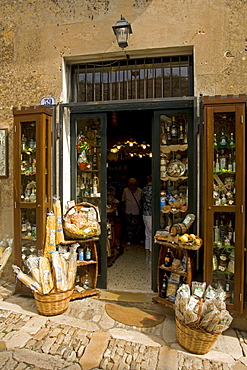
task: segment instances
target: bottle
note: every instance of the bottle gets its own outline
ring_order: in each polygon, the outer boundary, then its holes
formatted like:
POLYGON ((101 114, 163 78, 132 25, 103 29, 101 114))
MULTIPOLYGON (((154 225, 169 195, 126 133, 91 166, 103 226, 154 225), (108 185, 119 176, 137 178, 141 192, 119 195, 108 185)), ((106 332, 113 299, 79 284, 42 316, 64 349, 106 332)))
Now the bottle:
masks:
POLYGON ((161 128, 161 143, 162 145, 166 145, 167 143, 167 139, 164 126, 162 123, 161 128))
POLYGON ((178 142, 178 129, 177 125, 175 121, 175 116, 172 116, 171 134, 172 144, 177 144, 178 142))
POLYGON ((232 132, 230 135, 229 143, 228 141, 228 146, 230 149, 234 149, 235 148, 235 144, 234 135, 232 132))
POLYGON ((221 131, 221 133, 219 137, 218 144, 219 148, 227 148, 228 144, 228 138, 226 134, 225 135, 225 130, 224 126, 222 126, 221 131))
POLYGON ((215 172, 219 172, 220 170, 219 156, 217 152, 216 156, 215 171, 215 172))
POLYGON ((89 244, 87 244, 85 250, 85 261, 90 261, 91 259, 91 249, 89 244))
POLYGON ((166 274, 164 274, 162 281, 161 290, 160 294, 161 298, 166 298, 167 287, 168 279, 166 274))
POLYGON ((230 242, 233 240, 233 233, 234 231, 232 227, 232 222, 230 219, 228 226, 226 230, 227 236, 230 242))
POLYGON ((225 228, 223 220, 221 220, 219 228, 219 232, 220 240, 222 243, 223 246, 224 244, 225 232, 225 228))
POLYGON ((165 267, 167 267, 171 266, 173 258, 172 253, 170 250, 169 246, 167 249, 167 251, 165 257, 164 263, 165 267))
POLYGON ((218 220, 216 220, 214 230, 214 243, 220 242, 218 241, 220 240, 219 233, 218 220))
POLYGON ((97 169, 97 148, 95 147, 93 148, 92 163, 92 169, 95 170, 97 169))
POLYGON ((234 154, 232 161, 232 171, 235 172, 236 172, 236 166, 235 155, 235 151, 234 154))
POLYGON ((26 149, 27 139, 24 134, 22 134, 22 138, 21 143, 22 151, 25 151, 26 149))
POLYGON ((86 290, 88 290, 92 288, 92 282, 89 276, 89 274, 88 269, 86 269, 84 278, 82 280, 82 287, 86 290))
POLYGON ((225 193, 222 193, 221 202, 219 202, 223 205, 227 204, 227 201, 225 193))
POLYGON ((178 138, 179 144, 184 144, 184 135, 182 123, 180 123, 179 128, 179 134, 178 138))
POLYGON ((36 202, 36 192, 35 188, 32 188, 32 192, 29 199, 31 203, 32 202, 36 202))
POLYGON ((232 156, 230 152, 228 159, 228 161, 227 168, 229 172, 232 172, 233 171, 232 158, 232 156))
POLYGON ((213 145, 216 150, 218 146, 216 135, 214 132, 214 138, 213 145))
POLYGON ((185 125, 184 136, 184 144, 187 144, 188 142, 188 123, 189 122, 185 121, 185 125))
POLYGON ((84 259, 84 248, 78 248, 78 259, 81 261, 85 260, 84 259))
POLYGON ((167 127, 167 133, 166 137, 167 141, 167 145, 170 145, 172 142, 172 138, 170 130, 170 126, 168 124, 167 127))
POLYGON ((32 149, 34 148, 34 141, 31 137, 29 144, 29 148, 32 149))
POLYGON ((226 162, 226 156, 223 149, 222 151, 221 149, 220 159, 219 157, 220 167, 220 171, 225 170, 227 169, 226 162))

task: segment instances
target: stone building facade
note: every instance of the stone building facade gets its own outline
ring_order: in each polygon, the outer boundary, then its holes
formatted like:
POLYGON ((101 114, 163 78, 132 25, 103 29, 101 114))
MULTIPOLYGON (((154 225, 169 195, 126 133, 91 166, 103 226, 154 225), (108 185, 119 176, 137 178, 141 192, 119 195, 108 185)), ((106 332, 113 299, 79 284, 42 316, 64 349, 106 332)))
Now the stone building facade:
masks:
POLYGON ((202 95, 213 95, 241 94, 247 92, 247 36, 246 32, 247 14, 247 0, 127 0, 87 0, 83 1, 55 0, 2 0, 0 6, 0 128, 9 128, 9 156, 8 160, 9 174, 7 178, 0 178, 0 237, 13 234, 13 125, 12 107, 23 106, 35 106, 40 104, 40 99, 44 96, 54 96, 57 103, 66 103, 70 101, 70 86, 66 78, 67 67, 75 62, 97 61, 121 57, 126 52, 131 56, 137 57, 175 54, 180 50, 192 50, 194 67, 194 95, 198 98, 202 95), (122 15, 131 23, 133 34, 131 34, 129 46, 123 52, 118 46, 111 28, 122 15))

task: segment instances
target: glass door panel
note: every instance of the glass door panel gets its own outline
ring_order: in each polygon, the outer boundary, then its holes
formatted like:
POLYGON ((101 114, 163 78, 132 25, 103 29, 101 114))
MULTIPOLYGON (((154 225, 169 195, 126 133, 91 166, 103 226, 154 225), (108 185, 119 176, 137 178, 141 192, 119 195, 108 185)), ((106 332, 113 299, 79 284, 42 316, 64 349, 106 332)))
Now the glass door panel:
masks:
POLYGON ((101 126, 100 118, 83 118, 77 120, 77 125, 76 148, 77 152, 76 181, 76 203, 84 202, 88 202, 100 207, 100 189, 101 183, 100 174, 101 176, 100 167, 101 126))
POLYGON ((172 224, 182 222, 188 210, 188 116, 184 114, 167 115, 163 114, 160 117, 160 199, 160 209, 161 213, 160 222, 160 228, 169 228, 172 224))
POLYGON ((36 203, 36 121, 32 122, 22 122, 21 125, 21 169, 20 167, 21 181, 20 183, 21 187, 20 192, 21 202, 31 202, 36 203))
POLYGON ((36 229, 36 210, 34 209, 26 208, 22 208, 21 211, 21 244, 22 270, 28 274, 29 270, 26 265, 26 261, 29 256, 32 255, 37 255, 36 240, 37 236, 36 229))
POLYGON ((98 279, 97 286, 100 288, 106 288, 107 259, 106 250, 106 187, 107 182, 106 175, 106 152, 107 148, 106 127, 106 114, 75 114, 71 114, 71 198, 77 204, 84 202, 92 204, 98 208, 100 216, 101 233, 99 237, 99 242, 97 242, 98 264, 98 279))

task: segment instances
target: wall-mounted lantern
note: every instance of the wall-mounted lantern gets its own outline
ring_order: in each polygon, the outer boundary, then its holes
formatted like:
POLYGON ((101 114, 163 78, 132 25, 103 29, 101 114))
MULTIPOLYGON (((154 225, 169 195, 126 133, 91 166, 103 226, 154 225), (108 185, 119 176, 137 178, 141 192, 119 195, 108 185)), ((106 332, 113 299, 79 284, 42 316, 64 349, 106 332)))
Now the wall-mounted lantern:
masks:
POLYGON ((114 26, 112 26, 114 32, 116 36, 117 41, 120 48, 121 47, 123 49, 128 46, 128 42, 129 36, 132 32, 131 26, 129 22, 127 21, 121 15, 121 20, 117 21, 116 25, 114 26))

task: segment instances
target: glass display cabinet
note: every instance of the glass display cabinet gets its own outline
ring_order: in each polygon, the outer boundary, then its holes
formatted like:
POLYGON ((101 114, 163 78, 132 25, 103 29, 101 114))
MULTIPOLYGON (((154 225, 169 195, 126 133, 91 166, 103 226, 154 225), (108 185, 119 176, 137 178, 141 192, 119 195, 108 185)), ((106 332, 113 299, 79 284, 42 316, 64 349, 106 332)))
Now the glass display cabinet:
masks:
POLYGON ((226 292, 226 301, 228 305, 228 309, 234 312, 242 312, 244 305, 244 288, 245 212, 245 107, 246 97, 244 94, 239 96, 215 97, 204 97, 204 136, 205 140, 204 153, 204 266, 204 278, 208 284, 215 283, 220 284, 226 292))
MULTIPOLYGON (((28 272, 25 262, 30 253, 38 255, 43 252, 45 237, 46 213, 51 210, 51 170, 52 130, 52 109, 42 106, 27 108, 13 109, 14 121, 14 249, 14 263, 20 267, 24 272, 28 272)), ((16 293, 23 293, 28 290, 25 286, 18 282, 16 289, 16 293)))

